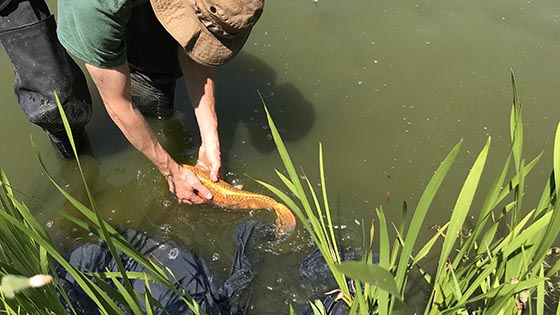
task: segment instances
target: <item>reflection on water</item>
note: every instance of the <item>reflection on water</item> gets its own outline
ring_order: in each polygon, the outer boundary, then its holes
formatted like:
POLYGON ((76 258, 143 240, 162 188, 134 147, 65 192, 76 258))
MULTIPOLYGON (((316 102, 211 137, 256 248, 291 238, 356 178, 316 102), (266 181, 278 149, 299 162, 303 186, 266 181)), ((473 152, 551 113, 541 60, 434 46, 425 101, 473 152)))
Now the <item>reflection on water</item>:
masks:
MULTIPOLYGON (((487 1, 377 1, 287 0, 267 2, 267 7, 242 53, 230 63, 218 70, 218 100, 223 162, 226 180, 244 185, 244 189, 270 194, 250 178, 256 178, 281 186, 273 170, 282 168, 267 127, 260 91, 286 142, 292 157, 318 188, 318 142, 323 144, 330 201, 337 230, 347 245, 360 245, 363 222, 369 222, 376 207, 382 205, 389 220, 398 222, 404 200, 413 209, 430 176, 453 145, 463 138, 463 149, 437 198, 421 238, 431 237, 430 227, 448 218, 462 180, 488 136, 492 136, 492 145, 483 183, 491 182, 509 151, 510 67, 515 70, 521 97, 524 103, 525 153, 529 159, 544 150, 544 156, 527 181, 527 207, 533 204, 549 173, 553 133, 560 116, 556 93, 560 84, 557 67, 560 50, 560 10, 554 0, 532 1, 505 0, 487 1)), ((250 218, 273 222, 265 210, 254 213, 224 210, 209 206, 178 205, 169 195, 165 182, 149 162, 131 147, 109 119, 95 93, 94 118, 87 128, 90 152, 82 158, 87 179, 102 214, 110 222, 174 238, 215 263, 216 272, 226 275, 235 245, 231 237, 236 226, 250 218)), ((62 185, 81 200, 86 200, 74 162, 59 161, 42 132, 28 123, 16 104, 11 85, 13 77, 5 54, 0 52, 2 113, 0 117, 0 166, 6 170, 15 186, 50 204, 71 211, 70 205, 59 196, 37 165, 29 140, 31 133, 50 171, 62 185)), ((299 262, 311 249, 310 240, 300 226, 292 238, 283 244, 259 244, 253 249, 264 252, 257 278, 251 314, 288 314, 287 303, 305 301, 308 291, 301 287, 296 271, 299 262)), ((183 91, 178 91, 177 115, 168 121, 151 123, 165 147, 181 162, 194 163, 199 142, 197 126, 183 91)), ((71 246, 74 239, 84 240, 88 237, 35 202, 29 204, 63 246, 71 246)))

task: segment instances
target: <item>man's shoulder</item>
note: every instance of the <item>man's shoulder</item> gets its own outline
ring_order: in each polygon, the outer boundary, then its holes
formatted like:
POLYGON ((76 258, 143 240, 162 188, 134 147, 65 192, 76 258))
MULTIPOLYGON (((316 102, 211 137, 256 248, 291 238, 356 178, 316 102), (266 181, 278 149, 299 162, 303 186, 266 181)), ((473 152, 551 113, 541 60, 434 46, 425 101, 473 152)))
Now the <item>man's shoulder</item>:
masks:
POLYGON ((98 66, 113 66, 122 63, 125 58, 124 34, 132 6, 137 2, 134 0, 58 0, 58 24, 57 31, 59 39, 65 48, 77 57, 90 64, 98 66))

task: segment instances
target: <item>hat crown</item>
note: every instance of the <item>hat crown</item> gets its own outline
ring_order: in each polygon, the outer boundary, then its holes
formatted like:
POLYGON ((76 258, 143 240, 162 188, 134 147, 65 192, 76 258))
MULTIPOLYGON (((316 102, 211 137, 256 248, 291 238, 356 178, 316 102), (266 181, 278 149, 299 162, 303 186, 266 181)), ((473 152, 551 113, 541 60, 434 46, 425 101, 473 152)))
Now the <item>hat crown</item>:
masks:
POLYGON ((252 27, 259 18, 262 12, 264 4, 263 0, 191 0, 194 4, 196 13, 200 20, 206 27, 210 31, 217 36, 224 37, 231 37, 242 31, 252 27))

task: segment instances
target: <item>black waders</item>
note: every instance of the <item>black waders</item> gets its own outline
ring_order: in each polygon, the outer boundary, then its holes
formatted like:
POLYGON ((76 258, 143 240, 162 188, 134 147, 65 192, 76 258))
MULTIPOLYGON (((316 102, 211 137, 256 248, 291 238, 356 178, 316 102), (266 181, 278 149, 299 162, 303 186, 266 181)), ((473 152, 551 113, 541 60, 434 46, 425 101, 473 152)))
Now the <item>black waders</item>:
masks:
POLYGON ((11 61, 15 75, 15 92, 18 102, 30 121, 43 129, 51 140, 54 146, 63 158, 68 159, 73 158, 73 153, 57 108, 54 93, 57 93, 70 124, 76 144, 79 149, 84 135, 84 127, 91 118, 91 99, 85 78, 81 70, 57 40, 55 17, 51 15, 45 2, 40 0, 0 0, 0 41, 11 61))

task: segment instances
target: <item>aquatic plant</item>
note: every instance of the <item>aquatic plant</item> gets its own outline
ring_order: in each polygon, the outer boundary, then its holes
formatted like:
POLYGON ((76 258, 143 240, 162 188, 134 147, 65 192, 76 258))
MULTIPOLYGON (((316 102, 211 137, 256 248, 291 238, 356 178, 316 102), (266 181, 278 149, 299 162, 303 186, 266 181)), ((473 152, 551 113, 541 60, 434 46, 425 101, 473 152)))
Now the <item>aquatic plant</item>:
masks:
MULTIPOLYGON (((38 160, 46 174, 57 189, 75 209, 79 211, 80 217, 45 204, 41 205, 70 221, 78 227, 104 241, 118 266, 118 272, 87 273, 80 271, 70 264, 54 245, 48 234, 34 217, 28 207, 16 197, 15 190, 11 185, 4 171, 0 169, 0 252, 0 276, 2 276, 2 287, 7 280, 6 290, 0 290, 1 309, 8 314, 57 314, 76 313, 75 302, 70 299, 59 281, 56 266, 63 268, 72 276, 80 287, 95 304, 100 314, 153 314, 152 306, 157 302, 150 295, 150 283, 156 283, 165 287, 172 291, 186 303, 195 314, 204 314, 197 303, 185 292, 176 287, 173 275, 169 270, 164 270, 137 251, 123 236, 100 217, 84 176, 69 125, 59 100, 55 93, 56 101, 76 158, 77 165, 89 200, 89 207, 72 196, 61 187, 50 174, 44 164, 40 153, 32 141, 38 160), (55 278, 54 285, 38 286, 33 283, 25 282, 28 276, 37 274, 51 275, 55 278), (119 253, 126 254, 148 272, 128 272, 122 264, 119 253), (146 293, 140 294, 132 288, 130 279, 140 279, 146 282, 146 293), (144 311, 140 304, 140 299, 146 306, 144 311), (38 288, 27 289, 27 285, 38 288)), ((17 190, 23 197, 32 198, 24 193, 17 190)))
MULTIPOLYGON (((488 156, 491 142, 489 138, 470 169, 457 198, 449 221, 437 230, 432 238, 425 244, 417 244, 418 236, 435 196, 452 166, 463 141, 458 142, 441 163, 428 183, 412 215, 407 229, 405 218, 395 230, 397 237, 392 242, 389 236, 390 227, 380 206, 376 211, 379 236, 374 237, 375 226, 370 227, 369 236, 364 230, 362 261, 350 262, 341 261, 330 215, 325 182, 325 177, 321 145, 319 145, 319 172, 321 180, 321 202, 306 176, 300 177, 293 164, 269 113, 267 115, 272 134, 288 176, 277 170, 278 175, 296 200, 291 198, 279 189, 262 182, 294 211, 323 255, 339 287, 341 299, 346 303, 351 314, 410 314, 407 305, 407 282, 413 280, 414 271, 418 271, 430 289, 423 314, 517 314, 524 312, 531 314, 545 314, 545 281, 560 271, 560 260, 547 265, 547 257, 560 232, 560 204, 557 200, 560 186, 560 123, 555 136, 552 173, 545 186, 538 204, 526 211, 523 199, 526 193, 525 178, 539 160, 540 155, 527 163, 522 154, 523 142, 522 106, 518 94, 513 71, 511 75, 513 95, 510 119, 511 150, 500 172, 490 187, 480 209, 471 209, 488 156), (438 263, 432 275, 421 265, 430 254, 435 253, 438 263), (470 235, 460 235, 469 213, 478 218, 470 235), (377 243, 380 260, 378 266, 372 263, 374 243, 377 243), (352 279, 355 290, 350 290, 346 276, 352 279), (510 180, 505 180, 511 167, 515 170, 510 180), (508 234, 500 235, 499 230, 507 230, 508 234), (308 190, 303 189, 302 180, 308 190), (441 247, 436 246, 441 239, 441 247)), ((320 301, 310 302, 316 315, 326 313, 320 301)), ((408 211, 405 203, 403 219, 408 211)), ((555 312, 560 315, 560 305, 555 312)))

